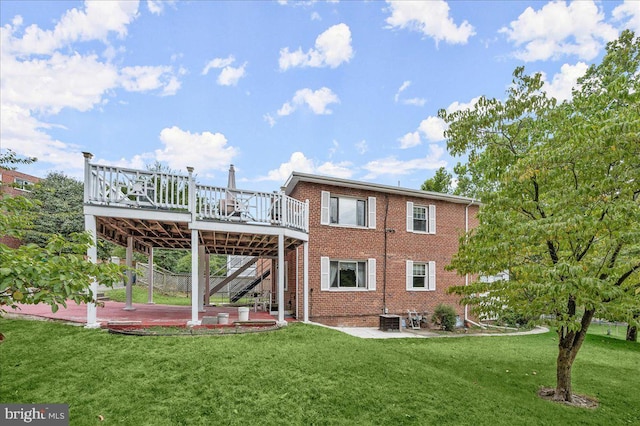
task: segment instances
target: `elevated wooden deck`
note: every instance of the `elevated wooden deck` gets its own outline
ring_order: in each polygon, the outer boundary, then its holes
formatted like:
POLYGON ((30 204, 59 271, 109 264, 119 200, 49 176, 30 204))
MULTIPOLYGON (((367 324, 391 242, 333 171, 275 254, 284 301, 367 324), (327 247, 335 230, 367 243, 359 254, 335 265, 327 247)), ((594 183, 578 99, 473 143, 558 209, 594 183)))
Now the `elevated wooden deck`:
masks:
POLYGON ((95 217, 98 236, 122 246, 127 246, 129 236, 133 238, 134 250, 147 254, 151 248, 191 249, 191 230, 198 230, 199 244, 205 247, 207 253, 218 254, 271 257, 277 256, 279 235, 284 235, 284 249, 288 250, 296 247, 308 239, 308 203, 294 199, 281 192, 260 192, 202 185, 195 181, 192 169, 185 175, 122 168, 88 163, 92 155, 85 153, 85 175, 84 212, 95 217))

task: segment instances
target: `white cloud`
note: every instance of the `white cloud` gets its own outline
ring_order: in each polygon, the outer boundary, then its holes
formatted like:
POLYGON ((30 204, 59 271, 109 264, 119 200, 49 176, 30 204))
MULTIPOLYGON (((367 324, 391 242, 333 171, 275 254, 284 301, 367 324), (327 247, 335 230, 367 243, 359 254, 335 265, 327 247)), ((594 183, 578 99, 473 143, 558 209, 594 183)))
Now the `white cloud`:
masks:
POLYGON ((45 130, 56 126, 38 120, 32 116, 29 109, 14 105, 3 103, 0 107, 0 137, 3 149, 11 149, 19 154, 38 158, 38 164, 45 162, 56 164, 56 168, 63 170, 70 176, 81 177, 84 165, 80 147, 54 139, 45 130))
POLYGON ((274 127, 275 123, 276 125, 276 121, 274 118, 271 114, 267 113, 268 114, 263 115, 263 119, 271 126, 269 127, 274 127))
POLYGON ((360 155, 365 154, 368 150, 369 149, 366 140, 363 140, 355 144, 357 150, 360 155))
POLYGON ((268 172, 267 176, 257 179, 264 182, 265 180, 272 181, 285 182, 293 171, 312 174, 319 174, 343 178, 349 178, 353 176, 352 163, 346 161, 337 163, 329 162, 325 162, 318 165, 313 160, 308 158, 301 152, 294 152, 286 163, 282 163, 279 167, 268 172))
POLYGON ((416 131, 412 132, 406 134, 399 139, 401 149, 405 149, 410 148, 417 146, 421 144, 421 138, 419 133, 420 132, 416 131))
POLYGON ((468 103, 461 103, 457 101, 455 101, 446 108, 447 112, 450 113, 458 111, 461 111, 473 108, 475 105, 480 99, 480 97, 476 97, 471 99, 468 103))
POLYGON ((402 102, 403 104, 407 105, 420 106, 424 106, 426 102, 426 99, 422 98, 411 98, 407 99, 403 99, 402 102))
POLYGON ((575 1, 567 5, 564 1, 553 1, 545 5, 537 11, 529 6, 516 20, 511 22, 508 27, 501 28, 499 32, 506 34, 509 40, 519 47, 524 46, 522 50, 515 52, 515 57, 525 61, 530 61, 554 59, 568 55, 574 55, 585 60, 590 60, 596 57, 602 49, 603 44, 616 38, 618 33, 612 26, 604 22, 604 12, 592 1, 575 1))
POLYGON ((15 57, 7 55, 2 55, 2 104, 16 105, 33 111, 49 114, 57 114, 64 108, 70 108, 82 111, 88 111, 101 102, 104 94, 110 89, 118 85, 118 73, 114 66, 100 62, 96 55, 82 56, 78 54, 66 56, 56 52, 48 58, 44 59, 35 58, 28 60, 19 60, 15 57))
MULTIPOLYGON (((430 116, 420 122, 417 131, 406 133, 405 135, 398 139, 401 149, 408 149, 422 144, 423 138, 430 142, 437 142, 445 140, 444 133, 447 129, 446 123, 440 118, 436 116, 430 116)), ((480 98, 478 97, 471 99, 468 103, 452 102, 446 110, 450 113, 473 108, 474 106, 480 98)))
POLYGON ((332 146, 330 147, 328 152, 329 156, 329 158, 332 158, 339 149, 339 144, 337 140, 333 140, 332 142, 332 146))
POLYGON ((152 14, 159 15, 163 13, 165 6, 169 5, 172 6, 175 4, 175 0, 147 0, 147 7, 152 14))
POLYGON ((427 140, 433 142, 440 141, 444 140, 444 132, 447 128, 446 123, 442 119, 438 117, 431 116, 421 122, 418 129, 421 134, 425 136, 427 140))
POLYGON ((331 114, 333 112, 326 107, 331 104, 340 102, 338 96, 326 87, 313 91, 308 88, 297 90, 291 101, 285 102, 277 112, 278 115, 283 116, 289 115, 301 106, 306 105, 309 107, 314 114, 323 115, 331 114))
POLYGON ((395 1, 387 0, 391 14, 386 20, 389 28, 396 29, 405 29, 420 32, 426 36, 433 38, 437 44, 443 40, 447 43, 452 44, 466 44, 469 38, 475 34, 474 27, 465 20, 461 25, 456 25, 449 14, 450 10, 448 4, 444 0, 428 1, 395 1))
POLYGON ((388 157, 381 159, 371 161, 362 167, 369 172, 364 179, 375 179, 382 175, 398 176, 410 174, 420 170, 434 170, 446 166, 447 162, 441 159, 444 152, 443 148, 436 144, 429 145, 430 152, 426 157, 407 160, 400 160, 393 156, 388 157))
POLYGON ((52 30, 43 29, 34 24, 23 29, 23 19, 17 15, 10 23, 0 27, 0 61, 3 70, 0 76, 2 123, 0 133, 3 148, 11 149, 20 155, 37 156, 42 167, 61 169, 73 176, 80 176, 83 166, 82 147, 52 138, 48 131, 56 126, 54 116, 64 109, 71 109, 84 112, 106 103, 116 89, 143 92, 154 90, 161 96, 173 94, 180 88, 180 82, 171 67, 153 66, 127 67, 119 69, 116 58, 123 53, 125 49, 111 45, 110 37, 114 35, 123 39, 127 35, 128 27, 138 16, 138 1, 99 1, 95 2, 85 2, 83 8, 76 8, 66 11, 54 25, 52 30), (92 52, 83 54, 76 43, 95 41, 104 43, 102 58, 92 52))
POLYGON ((125 90, 133 92, 147 92, 163 88, 163 94, 174 94, 180 84, 175 79, 172 67, 168 66, 135 66, 133 67, 125 67, 120 70, 120 83, 125 90))
POLYGON ((215 58, 207 63, 202 71, 202 75, 207 75, 211 69, 222 69, 217 78, 217 84, 224 86, 235 86, 241 78, 246 75, 246 70, 247 61, 239 67, 234 67, 230 66, 235 62, 235 57, 231 55, 226 58, 215 58))
POLYGON ((262 180, 267 180, 284 182, 294 170, 303 173, 314 173, 315 167, 312 160, 307 158, 301 151, 292 153, 288 162, 282 164, 276 169, 269 171, 266 177, 259 179, 262 180))
POLYGON ((331 27, 317 37, 314 48, 309 49, 305 54, 300 47, 295 52, 290 52, 288 46, 280 50, 279 66, 282 71, 292 67, 326 67, 335 68, 344 62, 349 62, 353 55, 353 50, 351 44, 351 32, 349 28, 346 24, 342 23, 331 27))
POLYGON ((217 84, 224 86, 236 86, 239 80, 246 75, 245 68, 247 64, 246 61, 242 66, 238 67, 234 67, 228 66, 224 67, 221 72, 217 79, 217 84))
POLYGON ((106 42, 109 33, 115 33, 120 37, 124 37, 127 33, 127 27, 138 15, 138 1, 117 2, 113 1, 95 1, 93 2, 85 2, 85 10, 71 9, 64 14, 58 22, 53 30, 44 30, 35 25, 31 25, 25 29, 22 37, 18 38, 10 34, 18 28, 10 26, 2 27, 2 43, 3 57, 5 52, 17 55, 50 55, 56 50, 74 42, 97 40, 106 42), (5 36, 4 32, 9 32, 9 36, 5 36))
POLYGON ((546 80, 546 74, 543 73, 544 84, 543 89, 550 96, 555 97, 558 101, 569 100, 572 96, 572 89, 576 86, 578 78, 582 77, 586 72, 588 68, 588 65, 582 62, 578 62, 577 64, 573 65, 566 64, 562 65, 560 73, 555 74, 550 82, 546 80))
POLYGON ((208 62, 202 72, 202 75, 207 75, 211 69, 218 69, 223 68, 229 66, 235 62, 235 58, 232 54, 226 58, 215 58, 208 62))
POLYGON ((625 0, 625 2, 614 9, 612 13, 613 18, 617 21, 628 21, 624 23, 625 27, 634 31, 636 35, 640 34, 640 2, 636 0, 625 0))
POLYGON ((227 139, 223 134, 210 132, 192 133, 174 126, 160 131, 160 140, 165 148, 154 151, 155 159, 167 163, 171 169, 183 170, 188 166, 194 167, 197 173, 212 170, 225 170, 238 153, 238 149, 227 144, 227 139))
POLYGON ((394 97, 394 99, 396 103, 398 102, 400 98, 400 94, 404 91, 411 85, 411 81, 407 81, 409 80, 403 82, 403 83, 396 93, 394 97))
POLYGON ((411 81, 404 81, 403 83, 396 93, 394 99, 396 103, 400 102, 405 105, 424 106, 426 100, 422 98, 417 98, 401 99, 401 94, 412 85, 411 81))
POLYGON ((311 15, 311 20, 314 21, 321 21, 322 19, 319 13, 314 11, 311 15))

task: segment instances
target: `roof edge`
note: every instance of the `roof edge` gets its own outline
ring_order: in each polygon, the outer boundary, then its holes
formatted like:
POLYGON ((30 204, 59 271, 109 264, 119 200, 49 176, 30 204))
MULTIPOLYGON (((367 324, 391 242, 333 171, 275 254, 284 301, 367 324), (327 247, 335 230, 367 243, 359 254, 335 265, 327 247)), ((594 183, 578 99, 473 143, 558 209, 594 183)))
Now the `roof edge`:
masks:
POLYGON ((292 172, 284 186, 285 195, 290 195, 296 185, 300 182, 306 182, 344 187, 402 195, 438 200, 461 204, 476 205, 481 205, 480 200, 472 198, 435 192, 393 186, 332 177, 309 174, 298 172, 292 172))

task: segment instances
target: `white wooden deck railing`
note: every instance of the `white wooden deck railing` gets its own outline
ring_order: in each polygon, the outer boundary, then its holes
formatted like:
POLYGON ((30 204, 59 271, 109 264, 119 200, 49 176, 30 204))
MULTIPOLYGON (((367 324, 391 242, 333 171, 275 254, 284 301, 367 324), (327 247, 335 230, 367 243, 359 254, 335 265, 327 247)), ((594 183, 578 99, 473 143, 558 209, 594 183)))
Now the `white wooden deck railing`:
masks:
MULTIPOLYGON (((189 194, 190 180, 192 176, 150 171, 146 171, 109 166, 90 164, 86 156, 85 175, 85 203, 102 205, 190 211, 189 194)), ((307 203, 292 198, 281 192, 261 192, 232 189, 195 184, 195 211, 197 220, 217 220, 256 224, 280 226, 308 232, 308 212, 307 203)))

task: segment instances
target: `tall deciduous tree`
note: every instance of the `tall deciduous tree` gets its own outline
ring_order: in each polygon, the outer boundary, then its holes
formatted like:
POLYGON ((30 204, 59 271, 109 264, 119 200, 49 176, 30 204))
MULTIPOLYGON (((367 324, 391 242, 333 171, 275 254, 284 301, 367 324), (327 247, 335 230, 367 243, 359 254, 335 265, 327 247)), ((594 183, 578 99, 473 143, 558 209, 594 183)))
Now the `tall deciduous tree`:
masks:
POLYGON ((31 198, 37 201, 36 216, 33 222, 33 227, 25 235, 25 242, 45 246, 51 234, 56 233, 65 236, 75 232, 82 232, 84 228, 84 221, 82 209, 83 203, 83 187, 82 183, 59 172, 51 172, 37 184, 33 188, 31 192, 31 198))
POLYGON ((571 369, 592 319, 597 315, 604 318, 622 318, 635 325, 638 319, 633 316, 640 302, 637 289, 640 269, 640 39, 627 30, 616 41, 609 43, 602 63, 591 67, 580 80, 571 100, 560 104, 545 95, 540 75, 527 76, 521 68, 517 69, 506 100, 481 98, 473 109, 451 113, 441 110, 440 115, 450 126, 447 132, 449 150, 455 155, 468 154, 467 170, 483 202, 479 215, 479 226, 462 239, 460 249, 449 267, 463 274, 491 275, 509 270, 509 280, 486 283, 480 281, 453 289, 479 312, 494 312, 506 307, 528 317, 552 316, 556 321, 558 340, 557 375, 554 400, 572 401, 571 369))
POLYGON ((447 171, 445 167, 442 167, 438 169, 433 177, 426 180, 424 182, 421 186, 421 190, 426 191, 436 192, 443 193, 452 193, 452 175, 447 171))
MULTIPOLYGON (((88 233, 70 233, 64 236, 50 232, 41 246, 34 244, 25 244, 14 250, 0 243, 0 316, 7 307, 16 308, 21 304, 49 304, 54 312, 58 309, 58 305, 66 306, 68 299, 78 303, 96 301, 89 288, 93 280, 109 285, 122 279, 122 269, 116 265, 106 263, 95 264, 86 259, 86 254, 93 241, 88 233)), ((0 235, 9 235, 22 238, 25 231, 32 228, 32 220, 38 216, 34 211, 35 202, 22 196, 10 197, 0 195, 0 235)), ((0 165, 11 167, 15 164, 23 164, 22 160, 10 155, 2 155, 0 159, 0 165)))

